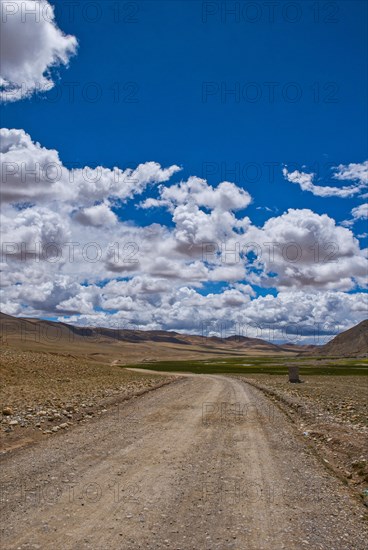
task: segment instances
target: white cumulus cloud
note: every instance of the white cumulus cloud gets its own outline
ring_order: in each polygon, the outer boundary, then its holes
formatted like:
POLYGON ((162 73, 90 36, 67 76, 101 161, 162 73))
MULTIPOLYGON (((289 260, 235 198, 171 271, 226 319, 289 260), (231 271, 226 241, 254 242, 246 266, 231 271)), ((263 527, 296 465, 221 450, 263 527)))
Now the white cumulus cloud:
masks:
POLYGON ((206 208, 211 210, 216 209, 223 211, 234 211, 246 208, 251 203, 251 197, 247 191, 237 186, 233 183, 225 181, 220 183, 216 188, 212 187, 206 180, 196 177, 190 177, 187 181, 167 187, 162 186, 159 188, 160 194, 160 199, 148 199, 141 204, 143 208, 163 206, 167 207, 171 211, 177 206, 190 203, 200 207, 206 208))
POLYGON ((117 216, 113 213, 108 204, 104 203, 87 208, 81 209, 74 215, 74 219, 83 225, 100 227, 105 226, 111 226, 117 223, 117 216))
POLYGON ((77 52, 77 41, 76 37, 64 34, 59 28, 55 20, 54 9, 47 0, 0 0, 1 15, 0 24, 0 99, 5 102, 13 102, 31 96, 34 92, 50 90, 55 85, 52 75, 52 71, 56 66, 67 65, 71 57, 77 52))
POLYGON ((364 286, 368 267, 367 257, 359 247, 359 243, 350 230, 336 225, 335 220, 325 214, 320 215, 308 209, 290 209, 280 216, 269 219, 261 229, 251 227, 247 237, 256 244, 257 258, 256 266, 262 266, 262 273, 258 275, 251 275, 253 282, 276 287, 281 290, 288 288, 300 289, 305 288, 347 290, 354 288, 357 282, 364 286))
POLYGON ((1 200, 8 202, 49 202, 53 200, 68 202, 77 206, 93 206, 97 202, 113 197, 123 201, 143 192, 149 184, 165 182, 175 173, 181 169, 175 165, 163 169, 157 162, 148 162, 140 165, 134 169, 128 168, 123 170, 116 167, 111 169, 100 166, 93 168, 88 167, 73 169, 69 169, 63 165, 56 150, 45 148, 39 143, 33 141, 30 135, 21 129, 11 129, 1 128, 0 133, 0 159, 2 167, 1 174, 1 200))

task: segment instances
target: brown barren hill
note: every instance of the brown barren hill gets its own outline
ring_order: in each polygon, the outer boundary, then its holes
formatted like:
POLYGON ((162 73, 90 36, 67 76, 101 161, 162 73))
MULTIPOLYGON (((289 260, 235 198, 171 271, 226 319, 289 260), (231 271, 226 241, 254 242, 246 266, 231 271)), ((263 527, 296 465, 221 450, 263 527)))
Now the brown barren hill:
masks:
POLYGON ((368 318, 355 326, 339 334, 328 343, 314 350, 310 355, 318 355, 340 357, 368 357, 368 318))
POLYGON ((241 336, 222 338, 211 336, 181 334, 173 331, 116 329, 100 327, 80 327, 63 323, 32 318, 17 318, 0 312, 0 332, 2 345, 22 351, 29 351, 77 357, 81 357, 86 360, 96 361, 102 364, 129 364, 145 361, 170 360, 189 360, 222 356, 226 357, 268 355, 287 355, 292 356, 300 352, 300 348, 288 348, 260 339, 241 336))

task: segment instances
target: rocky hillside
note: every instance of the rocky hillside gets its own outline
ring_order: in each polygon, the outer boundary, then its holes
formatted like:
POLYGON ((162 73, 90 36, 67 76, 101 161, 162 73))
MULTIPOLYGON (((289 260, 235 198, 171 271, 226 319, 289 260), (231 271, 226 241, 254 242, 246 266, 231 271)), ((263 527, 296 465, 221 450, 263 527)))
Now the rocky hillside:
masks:
POLYGON ((314 349, 310 355, 318 355, 340 357, 368 357, 368 320, 365 320, 348 330, 343 332, 338 335, 325 345, 314 349))

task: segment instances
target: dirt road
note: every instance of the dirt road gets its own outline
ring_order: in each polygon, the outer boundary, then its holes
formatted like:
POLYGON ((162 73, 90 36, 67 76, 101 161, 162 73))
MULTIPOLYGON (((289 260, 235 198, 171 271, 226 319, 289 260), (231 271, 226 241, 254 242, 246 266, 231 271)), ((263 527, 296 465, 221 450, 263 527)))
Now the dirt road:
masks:
POLYGON ((318 549, 329 550, 363 550, 368 539, 368 531, 364 524, 365 508, 350 495, 349 490, 318 461, 281 412, 256 389, 234 379, 218 376, 194 376, 184 378, 113 409, 68 433, 59 433, 32 447, 21 449, 5 456, 2 461, 2 549, 128 550, 161 548, 188 550, 282 550, 318 549))

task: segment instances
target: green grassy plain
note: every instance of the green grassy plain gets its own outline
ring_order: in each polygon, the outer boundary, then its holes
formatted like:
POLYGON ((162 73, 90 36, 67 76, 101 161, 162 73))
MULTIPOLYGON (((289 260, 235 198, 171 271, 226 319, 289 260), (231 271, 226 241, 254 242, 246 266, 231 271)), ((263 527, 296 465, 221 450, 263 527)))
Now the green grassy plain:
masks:
POLYGON ((343 376, 368 376, 368 359, 351 359, 345 358, 341 359, 300 357, 295 358, 275 356, 267 357, 218 358, 202 360, 172 361, 167 361, 147 362, 129 365, 124 365, 124 367, 130 367, 146 369, 162 372, 177 372, 203 374, 253 374, 288 375, 288 366, 300 366, 300 376, 336 375, 343 376))

